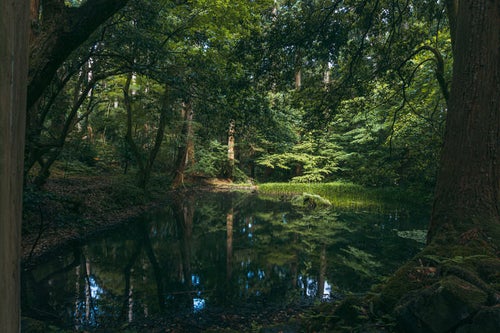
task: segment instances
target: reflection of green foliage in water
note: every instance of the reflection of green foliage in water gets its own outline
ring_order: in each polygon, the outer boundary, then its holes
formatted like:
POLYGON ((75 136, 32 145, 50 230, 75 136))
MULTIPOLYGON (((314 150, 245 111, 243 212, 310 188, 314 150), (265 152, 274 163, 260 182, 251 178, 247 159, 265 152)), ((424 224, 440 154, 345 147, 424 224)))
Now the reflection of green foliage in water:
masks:
MULTIPOLYGON (((390 274, 400 263, 413 255, 421 245, 413 240, 399 237, 396 231, 409 216, 402 211, 386 214, 339 210, 333 207, 314 208, 295 206, 285 200, 264 200, 254 195, 220 193, 216 194, 203 194, 173 198, 160 210, 152 212, 116 233, 90 242, 82 248, 82 260, 80 267, 78 300, 85 304, 83 274, 87 260, 92 275, 102 291, 99 299, 93 301, 99 308, 100 322, 107 320, 118 322, 126 319, 130 307, 126 295, 132 295, 134 321, 144 317, 145 313, 163 315, 165 310, 174 314, 192 313, 194 298, 202 298, 208 308, 242 307, 251 304, 256 307, 272 304, 286 305, 306 297, 306 289, 316 285, 316 296, 322 282, 327 281, 335 292, 364 292, 384 275, 390 274), (184 213, 190 211, 194 204, 192 220, 186 221, 184 213)), ((61 299, 51 301, 52 307, 60 313, 71 313, 63 304, 68 295, 74 295, 77 276, 73 270, 65 277, 58 278, 64 283, 55 283, 48 288, 61 299)), ((57 262, 46 266, 36 277, 47 275, 58 268, 57 262)), ((65 262, 73 260, 70 255, 65 262)))
POLYGON ((347 248, 342 249, 342 252, 346 254, 342 258, 342 263, 347 267, 351 269, 357 273, 366 277, 372 278, 377 277, 378 274, 377 269, 381 267, 380 262, 374 260, 374 256, 364 251, 349 245, 347 248))
POLYGON ((421 230, 411 230, 397 231, 397 235, 402 238, 412 239, 420 243, 425 244, 426 244, 427 234, 427 229, 423 229, 421 230))

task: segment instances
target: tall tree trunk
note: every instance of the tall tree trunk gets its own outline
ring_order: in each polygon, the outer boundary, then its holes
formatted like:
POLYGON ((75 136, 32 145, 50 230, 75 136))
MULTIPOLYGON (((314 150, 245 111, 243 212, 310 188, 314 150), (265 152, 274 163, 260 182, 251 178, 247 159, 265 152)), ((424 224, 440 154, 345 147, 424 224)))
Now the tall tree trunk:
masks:
POLYGON ((130 149, 139 169, 138 176, 138 186, 143 189, 145 189, 150 178, 154 162, 161 147, 163 141, 167 119, 167 111, 169 100, 169 92, 168 85, 165 85, 165 89, 162 104, 162 109, 160 112, 159 122, 157 131, 154 142, 153 147, 150 151, 146 160, 143 159, 139 146, 135 143, 132 132, 132 127, 133 123, 132 118, 132 103, 129 92, 132 78, 132 73, 129 73, 126 80, 123 90, 124 96, 124 103, 127 114, 127 130, 125 138, 127 145, 130 149))
POLYGON ((163 95, 162 107, 160 111, 160 114, 157 132, 155 137, 154 144, 149 154, 148 160, 147 160, 144 171, 139 181, 139 186, 142 188, 146 188, 147 184, 149 181, 152 171, 154 163, 159 152, 164 138, 168 112, 166 111, 169 107, 170 100, 169 95, 169 89, 168 85, 165 85, 164 96, 163 95))
POLYGON ((228 136, 228 178, 232 180, 233 180, 234 176, 235 160, 235 140, 234 136, 235 132, 235 121, 231 120, 229 125, 228 136))
POLYGON ((497 2, 474 0, 472 1, 450 1, 449 10, 450 21, 454 23, 453 46, 454 63, 452 85, 447 118, 445 138, 428 237, 428 242, 455 242, 473 235, 485 235, 495 242, 499 240, 500 224, 499 202, 500 178, 500 101, 498 94, 500 87, 500 7, 497 2))
POLYGON ((299 91, 301 89, 302 83, 302 71, 300 67, 296 69, 295 74, 295 90, 299 91))
POLYGON ((26 96, 27 77, 28 71, 29 8, 29 1, 0 1, 0 169, 0 329, 5 333, 20 332, 20 255, 22 209, 23 159, 25 124, 26 96))
POLYGON ((183 109, 181 115, 183 120, 183 124, 181 132, 181 136, 185 141, 179 147, 178 152, 178 156, 176 166, 175 176, 173 182, 173 188, 180 186, 184 181, 185 172, 188 167, 193 166, 195 162, 194 155, 195 151, 194 138, 194 130, 193 126, 194 112, 192 106, 190 102, 185 102, 183 105, 183 109))

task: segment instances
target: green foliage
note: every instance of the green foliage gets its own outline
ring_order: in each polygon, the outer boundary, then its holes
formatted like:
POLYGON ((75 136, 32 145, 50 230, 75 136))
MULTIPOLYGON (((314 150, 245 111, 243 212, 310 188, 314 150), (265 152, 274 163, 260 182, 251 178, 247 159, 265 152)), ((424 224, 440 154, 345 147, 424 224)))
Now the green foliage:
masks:
POLYGON ((220 144, 217 140, 213 140, 209 142, 209 147, 199 147, 196 151, 196 163, 186 171, 189 173, 198 175, 202 175, 208 177, 218 177, 223 174, 227 159, 227 146, 220 144))
POLYGON ((277 168, 294 171, 294 175, 290 180, 301 183, 316 182, 321 182, 326 180, 326 178, 338 169, 336 165, 335 156, 338 156, 338 148, 333 142, 329 142, 326 136, 321 133, 315 132, 311 132, 304 137, 304 141, 296 144, 292 147, 290 152, 277 153, 265 155, 256 160, 258 164, 272 169, 277 168))
MULTIPOLYGON (((446 113, 445 93, 435 75, 441 74, 445 84, 449 81, 451 69, 451 43, 442 13, 443 4, 411 1, 397 10, 387 0, 374 3, 315 1, 166 1, 157 2, 133 0, 123 12, 97 31, 61 68, 61 78, 40 102, 41 123, 28 130, 28 169, 39 161, 56 159, 59 148, 43 151, 40 159, 41 146, 63 147, 62 158, 66 161, 76 160, 108 170, 118 167, 145 169, 137 159, 147 161, 156 139, 160 114, 167 112, 166 127, 155 165, 156 171, 169 172, 178 168, 180 149, 185 143, 181 115, 184 103, 189 102, 193 109, 196 126, 194 131, 196 162, 188 171, 193 174, 222 177, 229 175, 222 143, 226 141, 228 124, 234 121, 238 166, 235 173, 240 180, 249 177, 262 181, 289 181, 301 183, 320 183, 340 180, 370 186, 402 186, 423 190, 431 188, 434 184, 446 113), (127 131, 123 87, 128 73, 134 74, 131 84, 132 135, 140 154, 133 154, 123 141, 127 131), (443 57, 443 71, 438 74, 438 60, 432 48, 443 57), (296 73, 301 73, 301 89, 294 88, 296 73), (68 123, 70 132, 58 137, 68 123), (81 106, 75 103, 79 97, 85 97, 81 106)), ((78 6, 81 1, 66 1, 68 6, 78 6)))
POLYGON ((95 166, 97 159, 97 152, 96 147, 89 142, 89 140, 82 140, 78 138, 72 138, 70 141, 66 142, 65 146, 60 158, 67 161, 77 161, 82 163, 88 166, 95 166))

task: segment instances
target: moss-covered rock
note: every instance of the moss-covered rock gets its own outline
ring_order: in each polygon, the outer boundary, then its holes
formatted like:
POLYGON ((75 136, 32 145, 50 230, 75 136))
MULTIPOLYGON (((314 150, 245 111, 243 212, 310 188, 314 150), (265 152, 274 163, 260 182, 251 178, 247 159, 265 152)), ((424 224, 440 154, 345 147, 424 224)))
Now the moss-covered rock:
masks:
POLYGON ((331 202, 327 199, 315 194, 312 194, 304 192, 303 194, 299 195, 293 197, 291 201, 293 205, 300 206, 306 208, 326 207, 331 206, 331 202))
POLYGON ((456 327, 465 320, 471 318, 475 314, 487 303, 488 297, 487 293, 474 285, 455 276, 450 275, 443 278, 438 282, 426 289, 419 290, 409 294, 395 309, 395 314, 400 330, 406 332, 424 333, 439 332, 447 332, 456 327))
POLYGON ((492 307, 486 307, 479 311, 474 317, 471 323, 468 323, 460 327, 456 331, 456 333, 473 333, 477 332, 486 333, 496 333, 500 332, 500 305, 492 307))

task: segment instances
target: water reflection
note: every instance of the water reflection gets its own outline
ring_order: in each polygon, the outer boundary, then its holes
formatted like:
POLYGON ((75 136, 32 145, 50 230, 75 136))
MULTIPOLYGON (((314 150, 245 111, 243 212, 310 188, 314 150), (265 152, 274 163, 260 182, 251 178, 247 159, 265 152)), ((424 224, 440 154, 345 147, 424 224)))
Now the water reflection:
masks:
POLYGON ((27 315, 73 329, 118 327, 127 322, 140 322, 149 318, 195 314, 209 315, 213 312, 237 311, 255 311, 270 307, 283 307, 291 304, 335 300, 347 294, 364 292, 383 276, 389 274, 402 262, 413 256, 423 245, 410 237, 400 237, 401 231, 421 229, 427 217, 418 217, 407 211, 377 213, 325 210, 299 210, 284 202, 263 200, 254 195, 234 194, 205 194, 173 197, 163 208, 148 215, 127 226, 77 247, 67 249, 57 257, 25 272, 23 279, 23 311, 27 315))

